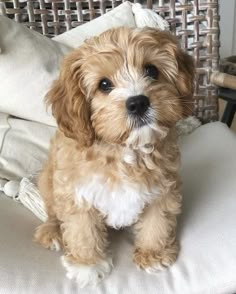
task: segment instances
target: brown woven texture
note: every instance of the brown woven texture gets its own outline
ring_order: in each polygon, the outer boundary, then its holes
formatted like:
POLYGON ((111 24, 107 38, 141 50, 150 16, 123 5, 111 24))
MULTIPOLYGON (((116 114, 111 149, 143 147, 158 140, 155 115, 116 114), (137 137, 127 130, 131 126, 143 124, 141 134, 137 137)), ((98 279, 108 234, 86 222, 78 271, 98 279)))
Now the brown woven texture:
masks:
MULTIPOLYGON (((218 110, 217 87, 212 84, 210 78, 211 74, 218 71, 219 53, 219 29, 218 0, 181 0, 177 1, 169 0, 145 0, 135 1, 130 2, 139 2, 145 7, 151 8, 165 18, 170 24, 171 31, 179 37, 183 48, 195 57, 196 66, 195 109, 195 113, 204 123, 218 119, 218 110)), ((24 24, 28 27, 37 31, 49 37, 55 36, 89 21, 104 14, 124 2, 119 0, 34 0, 0 0, 0 15, 4 15, 24 24)))

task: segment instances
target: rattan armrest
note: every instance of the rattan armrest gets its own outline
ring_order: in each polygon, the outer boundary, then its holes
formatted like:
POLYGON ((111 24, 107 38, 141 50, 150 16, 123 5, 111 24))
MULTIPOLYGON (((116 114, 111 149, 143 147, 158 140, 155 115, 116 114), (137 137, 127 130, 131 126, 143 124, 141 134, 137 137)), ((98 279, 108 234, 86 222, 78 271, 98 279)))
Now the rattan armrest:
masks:
POLYGON ((220 87, 228 88, 231 89, 236 90, 236 76, 230 75, 225 73, 217 72, 213 72, 211 76, 211 82, 216 85, 220 87))

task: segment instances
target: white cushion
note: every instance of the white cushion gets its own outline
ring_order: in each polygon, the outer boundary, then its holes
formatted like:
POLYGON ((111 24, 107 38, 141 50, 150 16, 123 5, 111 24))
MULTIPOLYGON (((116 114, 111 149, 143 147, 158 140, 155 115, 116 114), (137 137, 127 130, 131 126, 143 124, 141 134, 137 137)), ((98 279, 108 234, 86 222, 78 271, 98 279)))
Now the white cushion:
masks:
POLYGON ((220 123, 213 123, 199 128, 190 135, 181 139, 183 191, 184 198, 183 213, 179 222, 179 239, 182 246, 178 260, 170 269, 153 276, 137 269, 132 262, 132 237, 127 231, 113 232, 112 243, 114 267, 112 274, 96 289, 78 289, 76 283, 66 278, 64 269, 60 263, 59 257, 62 253, 51 252, 32 242, 33 231, 40 222, 25 208, 9 199, 0 196, 0 235, 2 236, 0 244, 0 292, 6 294, 24 293, 57 294, 71 294, 76 293, 85 294, 145 294, 229 294, 236 293, 236 227, 235 222, 236 200, 236 136, 224 125, 220 123))
POLYGON ((132 11, 132 7, 130 2, 126 2, 105 14, 101 17, 95 19, 87 23, 66 32, 53 38, 53 40, 64 44, 74 48, 78 47, 82 44, 84 40, 96 35, 94 34, 98 35, 107 30, 113 28, 123 26, 134 27, 136 26, 135 17, 132 11))
POLYGON ((1 50, 0 57, 0 79, 1 83, 0 100, 0 111, 9 114, 22 118, 51 125, 56 125, 53 117, 46 110, 43 100, 45 95, 53 81, 57 78, 59 67, 59 62, 65 54, 72 49, 62 44, 53 41, 41 35, 34 31, 30 30, 23 25, 0 15, 0 46, 1 50))
POLYGON ((54 135, 56 128, 39 123, 15 118, 0 112, 0 178, 11 180, 16 179, 20 179, 24 176, 37 173, 42 168, 42 163, 46 160, 51 137, 54 135))

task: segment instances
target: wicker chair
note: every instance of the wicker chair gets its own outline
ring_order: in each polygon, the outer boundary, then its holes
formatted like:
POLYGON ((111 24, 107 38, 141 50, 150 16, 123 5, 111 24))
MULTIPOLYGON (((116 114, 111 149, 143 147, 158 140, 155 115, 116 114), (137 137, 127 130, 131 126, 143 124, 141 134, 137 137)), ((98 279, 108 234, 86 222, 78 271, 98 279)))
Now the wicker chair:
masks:
MULTIPOLYGON (((195 60, 197 70, 196 75, 195 100, 195 114, 203 123, 218 120, 218 113, 217 86, 212 83, 211 79, 212 73, 218 72, 219 56, 219 25, 218 4, 218 0, 208 0, 210 1, 196 0, 192 1, 188 0, 141 0, 136 2, 140 2, 144 6, 152 9, 168 20, 172 32, 179 37, 183 48, 193 55, 195 60)), ((13 18, 18 22, 22 22, 31 29, 35 30, 49 37, 55 36, 91 20, 103 14, 117 6, 123 1, 119 0, 106 1, 80 0, 0 0, 0 14, 13 18)))
MULTIPOLYGON (((107 286, 102 285, 97 291, 93 290, 84 291, 77 288, 75 284, 62 280, 65 274, 59 263, 59 257, 33 245, 31 240, 33 229, 40 223, 31 214, 16 203, 0 196, 0 235, 3 236, 0 245, 0 253, 5 256, 5 265, 1 258, 0 271, 0 293, 87 293, 107 293, 112 294, 131 293, 171 293, 192 294, 235 293, 236 286, 235 275, 235 246, 236 234, 234 222, 235 216, 235 179, 231 176, 235 174, 236 160, 232 155, 236 145, 235 137, 221 124, 217 123, 218 128, 216 132, 212 132, 212 124, 201 127, 207 131, 198 133, 192 143, 188 142, 183 147, 183 172, 185 186, 183 192, 186 197, 184 204, 185 208, 185 219, 182 223, 180 235, 184 242, 184 250, 193 260, 191 264, 185 254, 180 261, 181 272, 176 268, 166 274, 150 278, 141 274, 124 266, 129 258, 124 252, 130 252, 130 235, 113 235, 115 249, 122 249, 113 258, 119 269, 119 275, 115 272, 113 278, 107 280, 107 286), (190 286, 194 283, 198 285, 199 292, 190 286), (179 278, 178 292, 172 291, 176 286, 179 278), (226 258, 220 256, 221 251, 225 253, 226 258), (152 292, 148 290, 152 280, 152 292), (190 226, 183 226, 184 221, 190 226), (194 276, 199 273, 199 280, 194 276), (221 284, 221 289, 216 288, 221 284), (194 245, 189 247, 190 242, 194 245), (29 289, 40 289, 34 291, 29 289), (234 283, 230 284, 233 279, 234 283)), ((219 76, 219 23, 218 0, 140 0, 141 4, 160 14, 169 22, 171 31, 178 36, 183 48, 193 55, 196 65, 195 104, 195 115, 204 123, 218 120, 218 87, 215 83, 219 76)), ((25 24, 29 28, 51 38, 100 16, 122 3, 121 0, 0 0, 0 14, 25 24)))

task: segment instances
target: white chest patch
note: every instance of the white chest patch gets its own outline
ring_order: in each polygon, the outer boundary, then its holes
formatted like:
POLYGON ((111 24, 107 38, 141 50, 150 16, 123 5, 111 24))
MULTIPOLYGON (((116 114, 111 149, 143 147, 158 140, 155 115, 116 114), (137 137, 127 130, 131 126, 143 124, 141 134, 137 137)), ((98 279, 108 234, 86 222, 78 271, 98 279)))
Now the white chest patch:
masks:
POLYGON ((78 205, 84 200, 97 209, 106 217, 106 223, 110 226, 117 229, 122 227, 129 226, 133 224, 137 221, 139 215, 142 211, 145 205, 149 203, 158 196, 158 187, 154 187, 149 189, 142 184, 138 183, 133 184, 126 181, 120 181, 120 184, 115 186, 110 186, 109 179, 103 180, 103 178, 95 174, 89 181, 79 184, 76 188, 76 198, 78 205))

